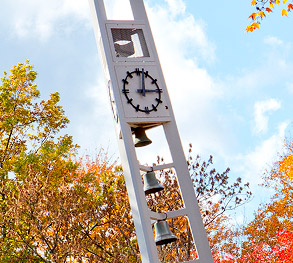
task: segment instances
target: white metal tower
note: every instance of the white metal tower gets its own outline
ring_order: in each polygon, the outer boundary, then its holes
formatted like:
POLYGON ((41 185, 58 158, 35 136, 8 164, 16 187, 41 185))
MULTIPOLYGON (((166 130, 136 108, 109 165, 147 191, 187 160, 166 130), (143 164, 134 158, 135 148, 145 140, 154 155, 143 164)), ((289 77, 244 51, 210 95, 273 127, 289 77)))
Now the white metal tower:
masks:
POLYGON ((89 0, 92 14, 96 39, 101 55, 109 93, 118 140, 120 154, 137 237, 143 263, 159 263, 158 255, 152 228, 152 220, 162 220, 182 216, 187 216, 199 259, 187 262, 212 263, 213 261, 208 241, 195 195, 181 143, 168 93, 155 46, 144 5, 143 0, 129 0, 133 14, 134 20, 108 20, 103 0, 89 0), (147 205, 141 175, 141 171, 163 170, 169 168, 175 169, 184 205, 182 209, 165 213, 152 212, 147 205), (144 130, 149 129, 162 125, 172 158, 172 163, 150 167, 140 165, 133 141, 132 133, 140 128, 144 130))

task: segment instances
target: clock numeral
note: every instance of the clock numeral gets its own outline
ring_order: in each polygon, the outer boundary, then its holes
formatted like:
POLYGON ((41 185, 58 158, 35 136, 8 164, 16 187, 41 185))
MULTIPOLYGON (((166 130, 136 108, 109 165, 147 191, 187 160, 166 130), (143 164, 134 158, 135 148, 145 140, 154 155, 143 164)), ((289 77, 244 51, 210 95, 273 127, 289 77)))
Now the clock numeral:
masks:
POLYGON ((127 100, 128 105, 129 104, 132 103, 133 99, 131 98, 127 100))
POLYGON ((127 89, 123 88, 122 91, 122 93, 126 94, 129 93, 129 89, 127 89))
POLYGON ((155 105, 153 103, 152 105, 152 109, 155 111, 157 111, 157 109, 155 105))
POLYGON ((145 111, 148 115, 150 112, 150 111, 148 107, 146 105, 145 110, 145 111))
POLYGON ((137 69, 136 67, 135 72, 137 75, 140 75, 140 71, 138 67, 137 69))
POLYGON ((125 84, 129 84, 129 83, 126 79, 122 79, 122 82, 125 84))
POLYGON ((132 74, 128 71, 127 72, 127 77, 133 78, 132 74))
POLYGON ((160 99, 156 98, 156 100, 158 103, 162 103, 162 101, 160 99))
POLYGON ((137 112, 141 109, 139 109, 140 107, 140 105, 138 104, 135 108, 137 112))
POLYGON ((145 72, 145 77, 147 78, 149 75, 148 71, 145 72))
POLYGON ((152 84, 156 84, 157 83, 157 79, 153 79, 152 82, 152 84))

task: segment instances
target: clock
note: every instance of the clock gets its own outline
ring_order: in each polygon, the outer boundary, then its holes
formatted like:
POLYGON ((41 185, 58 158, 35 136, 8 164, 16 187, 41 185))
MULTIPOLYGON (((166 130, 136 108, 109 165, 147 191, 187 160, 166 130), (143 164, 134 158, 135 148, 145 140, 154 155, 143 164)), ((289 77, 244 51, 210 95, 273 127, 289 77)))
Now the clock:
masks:
POLYGON ((151 76, 148 71, 143 68, 137 68, 131 72, 127 71, 124 79, 122 79, 123 85, 122 91, 128 104, 130 104, 136 112, 142 112, 146 114, 150 114, 152 112, 157 112, 159 105, 163 103, 162 98, 162 89, 160 89, 157 79, 151 76))

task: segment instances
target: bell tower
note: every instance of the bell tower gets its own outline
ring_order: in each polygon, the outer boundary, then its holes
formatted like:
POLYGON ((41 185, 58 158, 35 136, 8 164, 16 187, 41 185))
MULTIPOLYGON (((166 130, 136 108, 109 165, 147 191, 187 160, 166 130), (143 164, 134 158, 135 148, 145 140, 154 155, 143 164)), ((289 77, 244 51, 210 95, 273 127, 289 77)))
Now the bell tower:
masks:
POLYGON ((134 20, 108 20, 103 0, 89 0, 93 21, 96 39, 102 59, 114 120, 123 169, 141 257, 142 263, 159 263, 158 255, 156 246, 176 241, 177 237, 170 230, 166 220, 171 218, 187 216, 198 258, 187 262, 208 263, 213 263, 212 256, 195 195, 187 164, 182 147, 166 85, 148 20, 143 0, 129 0, 134 20), (175 170, 184 205, 183 209, 161 213, 151 211, 147 206, 146 195, 160 191, 164 188, 156 179, 155 171, 170 168, 175 170), (152 142, 146 135, 146 131, 158 126, 162 126, 172 159, 171 163, 151 167, 140 164, 136 152, 136 147, 144 147, 152 142), (153 225, 155 232, 155 238, 153 232, 153 225))

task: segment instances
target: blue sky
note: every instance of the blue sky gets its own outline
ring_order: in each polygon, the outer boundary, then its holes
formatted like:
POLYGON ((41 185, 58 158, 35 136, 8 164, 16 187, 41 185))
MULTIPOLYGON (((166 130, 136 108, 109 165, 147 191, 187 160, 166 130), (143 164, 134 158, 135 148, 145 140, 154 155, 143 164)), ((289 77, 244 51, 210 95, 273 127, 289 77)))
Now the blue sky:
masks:
MULTIPOLYGON (((247 206, 244 216, 249 216, 258 202, 267 200, 268 196, 258 185, 265 169, 269 169, 278 152, 282 152, 282 147, 285 136, 290 137, 292 132, 293 64, 292 48, 293 36, 290 32, 293 16, 281 17, 281 8, 277 9, 262 22, 260 30, 247 34, 245 28, 249 21, 248 16, 254 11, 247 0, 234 1, 230 0, 215 1, 181 0, 145 0, 148 14, 184 148, 187 152, 189 142, 193 144, 194 154, 200 154, 206 160, 211 153, 214 157, 215 165, 220 172, 229 166, 232 170, 230 174, 233 178, 241 177, 250 183, 256 200, 247 206)), ((29 59, 38 73, 37 83, 43 97, 47 99, 51 92, 59 91, 61 98, 61 103, 71 121, 66 132, 73 136, 75 142, 81 146, 80 153, 96 153, 100 147, 105 147, 114 158, 119 157, 111 112, 95 39, 87 0, 1 0, 0 17, 0 71, 8 70, 15 64, 29 59)), ((128 18, 127 0, 106 0, 110 18, 119 19, 128 18)), ((154 162, 157 155, 166 155, 166 149, 159 144, 154 143, 148 150, 148 154, 137 153, 139 157, 154 158, 148 162, 154 162)), ((155 138, 159 132, 155 130, 150 133, 149 138, 155 138)))

